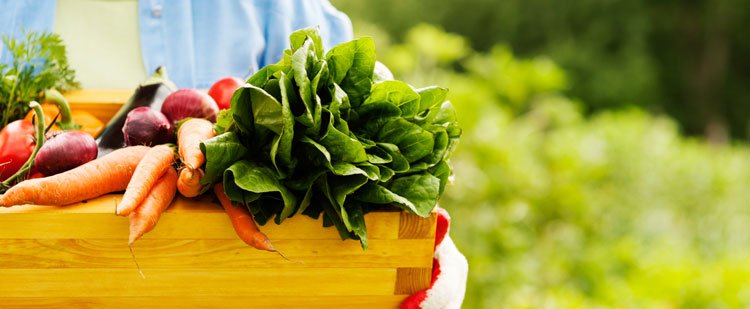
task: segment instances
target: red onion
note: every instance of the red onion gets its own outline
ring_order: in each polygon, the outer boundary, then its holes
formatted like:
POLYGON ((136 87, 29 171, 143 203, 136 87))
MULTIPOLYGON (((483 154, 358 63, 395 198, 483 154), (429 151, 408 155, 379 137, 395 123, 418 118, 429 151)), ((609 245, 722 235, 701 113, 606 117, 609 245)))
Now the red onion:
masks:
POLYGON ((142 145, 151 146, 172 142, 174 139, 174 129, 172 125, 165 115, 160 112, 144 106, 138 107, 129 112, 122 130, 126 146, 142 145))
POLYGON ((79 131, 66 131, 59 134, 52 135, 42 146, 34 160, 34 166, 38 172, 46 176, 51 176, 77 167, 96 158, 98 153, 96 141, 89 134, 79 131))
POLYGON ((195 118, 202 118, 207 119, 213 122, 216 120, 216 116, 219 110, 217 103, 206 93, 193 89, 181 89, 169 95, 165 100, 162 106, 161 111, 173 125, 180 120, 190 117, 195 118))

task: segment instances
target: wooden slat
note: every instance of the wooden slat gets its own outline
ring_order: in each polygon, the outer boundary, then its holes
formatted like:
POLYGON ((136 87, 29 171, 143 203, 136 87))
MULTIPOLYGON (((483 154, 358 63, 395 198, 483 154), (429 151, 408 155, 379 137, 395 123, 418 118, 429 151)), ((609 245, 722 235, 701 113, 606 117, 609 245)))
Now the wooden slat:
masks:
POLYGON ((400 212, 400 222, 398 232, 398 239, 419 239, 430 238, 434 239, 437 219, 436 214, 433 212, 431 216, 427 218, 423 218, 408 212, 402 211, 404 212, 400 212))
POLYGON ((70 104, 73 110, 82 110, 90 113, 105 123, 114 115, 129 98, 133 93, 134 89, 130 90, 116 89, 97 89, 95 90, 77 90, 68 92, 63 94, 70 104))
POLYGON ((431 280, 431 268, 397 268, 397 276, 394 294, 409 295, 425 289, 430 286, 431 280))
POLYGON ((65 98, 72 104, 124 104, 130 97, 133 93, 136 85, 134 85, 133 89, 97 89, 75 90, 64 93, 65 98))
POLYGON ((5 308, 112 308, 243 308, 278 308, 282 305, 287 308, 364 308, 397 308, 406 296, 402 295, 382 296, 299 296, 293 295, 257 297, 240 295, 220 298, 192 297, 188 295, 179 297, 110 297, 106 298, 86 297, 37 298, 27 297, 0 297, 0 304, 5 308))
MULTIPOLYGON (((111 194, 86 202, 62 207, 46 206, 19 206, 0 209, 0 239, 126 239, 128 231, 128 219, 114 215, 114 208, 122 195, 111 194)), ((178 198, 162 217, 154 230, 146 235, 143 239, 237 239, 236 235, 224 211, 209 198, 195 200, 178 198)), ((341 239, 334 227, 323 228, 320 220, 314 220, 306 216, 299 215, 286 220, 280 225, 270 222, 260 228, 271 240, 290 239, 341 239)), ((372 212, 365 216, 369 239, 398 239, 399 212, 372 212)))
POLYGON ((369 269, 357 268, 279 268, 260 271, 253 269, 181 269, 177 270, 161 269, 153 269, 146 271, 146 278, 141 278, 135 269, 4 269, 0 282, 0 297, 133 297, 137 296, 160 297, 175 297, 189 295, 193 297, 216 297, 237 295, 252 296, 284 296, 293 295, 302 296, 371 295, 393 295, 396 269, 376 268, 369 269))
MULTIPOLYGON (((198 268, 220 268, 231 269, 254 268, 384 268, 411 267, 431 267, 432 261, 431 251, 433 244, 432 239, 412 240, 370 240, 368 250, 362 250, 357 241, 326 240, 278 240, 273 243, 289 260, 282 259, 278 254, 254 249, 239 240, 160 240, 142 239, 135 244, 135 253, 140 266, 146 272, 153 268, 185 269, 198 268)), ((6 239, 0 241, 0 277, 3 269, 34 268, 119 268, 134 269, 135 266, 125 240, 79 240, 73 239, 27 240, 6 239)))

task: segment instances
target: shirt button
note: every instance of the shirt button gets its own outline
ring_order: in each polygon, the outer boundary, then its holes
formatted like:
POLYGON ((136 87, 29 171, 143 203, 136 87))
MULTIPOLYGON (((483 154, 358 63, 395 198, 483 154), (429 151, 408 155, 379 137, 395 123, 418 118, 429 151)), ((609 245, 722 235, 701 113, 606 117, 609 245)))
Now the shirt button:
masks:
POLYGON ((162 7, 161 5, 157 5, 152 8, 152 16, 156 18, 160 18, 162 14, 162 7))

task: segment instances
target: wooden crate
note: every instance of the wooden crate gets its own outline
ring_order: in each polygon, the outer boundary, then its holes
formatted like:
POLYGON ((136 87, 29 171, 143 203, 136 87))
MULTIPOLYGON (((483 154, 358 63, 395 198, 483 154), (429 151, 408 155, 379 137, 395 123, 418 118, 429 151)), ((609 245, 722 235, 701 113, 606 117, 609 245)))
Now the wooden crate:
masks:
MULTIPOLYGON (((238 239, 225 213, 211 195, 196 199, 178 198, 162 217, 156 228, 136 243, 134 253, 145 278, 140 276, 127 245, 128 219, 114 215, 115 205, 122 195, 110 194, 86 202, 64 207, 37 206, 31 205, 0 209, 0 303, 4 307, 66 307, 71 306, 146 307, 221 307, 394 308, 408 295, 429 286, 436 219, 435 214, 427 219, 399 211, 369 213, 365 217, 369 238, 369 249, 362 251, 358 241, 340 239, 334 228, 323 228, 320 221, 301 216, 290 218, 281 225, 270 223, 261 228, 289 261, 276 254, 252 249, 238 239)), ((67 94, 74 109, 98 110, 101 118, 106 121, 127 97, 129 92, 86 92, 67 94)))

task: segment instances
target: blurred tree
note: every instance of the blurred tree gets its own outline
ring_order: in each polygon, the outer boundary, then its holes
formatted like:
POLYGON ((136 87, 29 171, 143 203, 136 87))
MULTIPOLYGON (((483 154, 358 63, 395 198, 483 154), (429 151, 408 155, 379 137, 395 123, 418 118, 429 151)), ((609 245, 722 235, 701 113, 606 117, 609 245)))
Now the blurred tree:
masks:
POLYGON ((499 41, 510 44, 517 54, 524 56, 547 55, 566 69, 570 79, 567 93, 586 102, 585 112, 636 105, 657 113, 667 113, 677 119, 684 131, 691 134, 706 134, 713 140, 724 140, 728 134, 737 138, 750 137, 750 59, 742 55, 750 54, 750 41, 743 37, 750 26, 750 2, 741 0, 687 1, 616 1, 581 0, 567 1, 539 0, 448 0, 414 1, 386 0, 355 1, 333 0, 334 4, 355 19, 363 19, 381 26, 398 40, 404 39, 405 29, 424 22, 438 24, 448 31, 466 36, 473 47, 486 52, 499 41))

